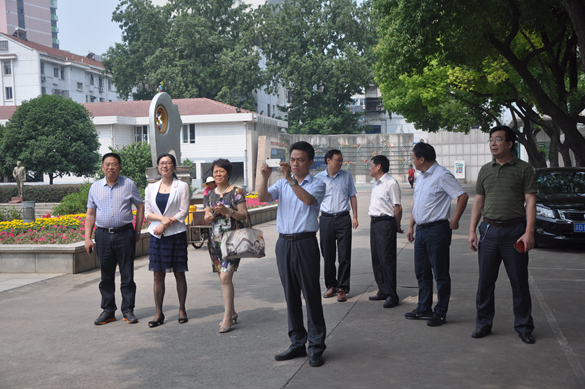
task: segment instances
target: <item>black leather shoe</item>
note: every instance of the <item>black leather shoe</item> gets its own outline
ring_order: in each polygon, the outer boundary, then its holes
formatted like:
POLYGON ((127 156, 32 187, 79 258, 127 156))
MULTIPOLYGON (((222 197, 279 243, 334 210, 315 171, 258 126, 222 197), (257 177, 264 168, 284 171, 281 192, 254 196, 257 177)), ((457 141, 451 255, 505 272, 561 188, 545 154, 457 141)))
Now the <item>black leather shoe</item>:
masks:
POLYGON ((392 308, 397 306, 398 304, 398 302, 397 301, 393 301, 391 297, 388 297, 383 305, 384 308, 392 308))
POLYGON ((278 361, 284 361, 289 360, 300 357, 305 357, 307 354, 305 347, 298 347, 290 346, 288 350, 282 353, 275 355, 275 360, 278 361))
POLYGON ((482 338, 486 336, 491 334, 491 329, 489 328, 476 328, 476 330, 472 333, 472 337, 477 339, 482 338))
POLYGON ((116 320, 115 314, 113 312, 109 312, 104 310, 100 315, 94 322, 95 325, 103 325, 116 320))
POLYGON ((138 319, 137 318, 134 314, 133 311, 129 311, 123 314, 123 320, 129 323, 129 324, 133 324, 138 323, 138 319))
POLYGON ((523 342, 529 344, 533 344, 535 343, 535 339, 533 335, 530 333, 520 333, 519 336, 523 342))
POLYGON ((372 301, 382 301, 386 298, 379 294, 375 294, 377 295, 369 296, 369 300, 372 301))
POLYGON ((325 362, 323 357, 322 356, 322 352, 320 353, 312 353, 310 354, 309 363, 311 367, 317 367, 322 366, 325 362))
POLYGON ((411 320, 429 320, 431 317, 433 312, 431 311, 420 313, 419 313, 416 309, 411 312, 405 313, 404 315, 406 319, 411 320))

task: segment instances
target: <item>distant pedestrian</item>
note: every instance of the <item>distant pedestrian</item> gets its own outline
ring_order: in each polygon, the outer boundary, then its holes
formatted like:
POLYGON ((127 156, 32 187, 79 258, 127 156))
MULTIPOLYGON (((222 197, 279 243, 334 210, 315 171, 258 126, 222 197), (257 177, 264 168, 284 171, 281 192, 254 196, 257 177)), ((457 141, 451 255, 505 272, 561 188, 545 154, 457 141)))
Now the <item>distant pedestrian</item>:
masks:
POLYGON ((188 213, 190 201, 190 191, 187 183, 179 180, 176 175, 176 158, 170 154, 159 155, 157 162, 158 170, 162 178, 158 181, 149 185, 146 189, 145 196, 145 207, 146 219, 152 221, 148 228, 150 235, 149 254, 150 258, 149 269, 154 275, 154 295, 156 311, 154 319, 147 324, 152 328, 164 323, 163 302, 165 291, 165 278, 167 272, 173 272, 176 282, 179 304, 179 315, 178 322, 182 324, 188 322, 185 304, 187 292, 187 284, 185 274, 188 270, 187 237, 187 228, 184 221, 188 213))
POLYGON ((528 251, 534 247, 534 231, 536 216, 536 199, 537 185, 533 169, 529 164, 517 158, 512 152, 515 148, 516 133, 507 126, 498 126, 491 129, 488 144, 493 157, 492 161, 481 167, 477 179, 475 200, 472 209, 468 242, 471 249, 478 252, 479 266, 479 278, 476 302, 477 308, 476 329, 472 334, 472 338, 481 338, 490 334, 495 313, 494 292, 500 266, 503 260, 513 292, 513 309, 515 318, 514 327, 523 342, 530 344, 535 343, 533 319, 531 315, 531 299, 528 280, 528 251), (483 220, 479 226, 479 240, 476 234, 476 228, 482 216, 483 220), (517 244, 524 247, 515 248, 517 244))
POLYGON ((356 190, 352 175, 349 171, 342 170, 343 156, 340 150, 329 150, 324 157, 328 169, 315 175, 315 178, 319 179, 326 184, 326 193, 320 208, 321 213, 320 224, 320 247, 324 262, 324 272, 326 291, 323 297, 330 298, 337 295, 337 301, 342 302, 348 301, 346 296, 350 289, 351 258, 352 228, 358 228, 358 223, 356 190), (336 272, 336 250, 338 250, 339 268, 336 272), (353 214, 353 221, 350 215, 350 204, 353 214))
POLYGON ((209 192, 217 187, 215 180, 213 177, 207 177, 206 182, 202 185, 206 187, 203 193, 204 196, 206 196, 209 192))
POLYGON ((381 154, 371 160, 369 169, 370 175, 374 180, 368 214, 371 218, 370 229, 370 241, 372 264, 374 276, 378 289, 377 294, 368 298, 373 301, 384 300, 384 308, 392 308, 400 304, 396 289, 397 255, 397 232, 403 233, 400 224, 402 216, 401 193, 398 182, 388 174, 389 168, 389 159, 381 154))
POLYGON ((408 181, 411 187, 412 190, 414 182, 415 176, 415 168, 414 170, 412 163, 408 171, 408 181))
POLYGON ((115 278, 116 266, 119 267, 121 282, 122 306, 123 320, 129 323, 137 323, 138 320, 134 314, 136 286, 134 279, 134 264, 136 244, 140 238, 140 233, 144 215, 144 206, 143 201, 134 182, 120 174, 122 163, 120 156, 115 153, 107 153, 102 158, 102 167, 105 177, 92 185, 89 191, 85 224, 85 250, 91 256, 92 249, 96 249, 101 271, 101 280, 99 287, 102 298, 101 303, 102 313, 95 321, 95 325, 102 325, 116 320, 115 313, 116 309, 115 296, 115 278), (132 207, 133 203, 136 208, 136 225, 134 229, 132 207), (95 225, 97 225, 94 244, 91 237, 95 225))
POLYGON ((325 349, 326 328, 323 312, 319 280, 320 266, 320 255, 316 235, 318 228, 319 207, 325 195, 326 185, 321 181, 312 177, 309 171, 314 159, 314 149, 309 143, 301 141, 293 144, 290 149, 290 163, 280 162, 279 170, 285 176, 268 189, 267 185, 272 169, 264 162, 261 169, 262 178, 258 190, 258 201, 263 202, 279 201, 277 213, 277 230, 279 237, 276 246, 277 265, 287 304, 288 322, 288 333, 291 343, 288 350, 275 356, 275 360, 281 361, 307 356, 305 345, 308 339, 310 356, 309 361, 310 366, 317 367, 324 364, 323 353, 325 349), (301 291, 305 299, 307 315, 307 330, 303 322, 303 308, 301 300, 301 291))
POLYGON ((446 319, 451 291, 451 281, 449 272, 450 262, 450 247, 453 230, 459 229, 459 221, 467 205, 468 196, 451 172, 436 162, 436 154, 434 149, 429 143, 417 143, 413 150, 413 159, 416 169, 420 171, 415 191, 411 217, 406 238, 411 242, 415 241, 414 263, 418 286, 418 304, 415 310, 405 314, 406 319, 415 320, 427 320, 427 326, 439 326, 446 323, 446 319), (433 290, 433 273, 436 281, 438 301, 433 312, 432 308, 433 290), (457 198, 457 206, 453 218, 449 223, 451 200, 457 198), (416 238, 414 234, 414 227, 416 223, 416 238))

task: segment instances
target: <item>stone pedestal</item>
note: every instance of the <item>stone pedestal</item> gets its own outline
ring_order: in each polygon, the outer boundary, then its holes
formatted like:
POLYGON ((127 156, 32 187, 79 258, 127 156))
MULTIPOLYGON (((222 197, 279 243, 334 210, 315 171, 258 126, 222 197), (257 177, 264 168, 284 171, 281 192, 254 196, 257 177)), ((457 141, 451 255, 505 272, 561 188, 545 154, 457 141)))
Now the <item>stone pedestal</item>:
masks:
POLYGON ((22 203, 23 201, 23 197, 11 197, 11 202, 10 200, 9 204, 15 204, 22 203))

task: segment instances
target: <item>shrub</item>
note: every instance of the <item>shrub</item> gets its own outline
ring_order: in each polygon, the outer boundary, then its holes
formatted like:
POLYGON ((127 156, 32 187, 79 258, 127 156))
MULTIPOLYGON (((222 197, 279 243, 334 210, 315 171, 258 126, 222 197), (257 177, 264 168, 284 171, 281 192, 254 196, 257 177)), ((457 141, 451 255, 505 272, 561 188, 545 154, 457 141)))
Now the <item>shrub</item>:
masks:
POLYGON ((16 220, 22 219, 22 211, 18 209, 11 207, 5 207, 7 208, 2 207, 1 209, 0 207, 0 222, 2 222, 16 220))
POLYGON ((87 206, 88 196, 89 190, 92 184, 88 182, 79 188, 78 192, 69 194, 63 198, 61 202, 57 206, 53 208, 53 215, 64 215, 79 214, 87 212, 87 206))
MULTIPOLYGON (((67 195, 71 193, 76 193, 83 184, 69 184, 47 185, 29 185, 25 184, 23 193, 25 201, 33 201, 37 203, 59 203, 67 195)), ((12 185, 4 185, 0 186, 0 203, 8 203, 12 197, 18 196, 16 184, 12 185)))

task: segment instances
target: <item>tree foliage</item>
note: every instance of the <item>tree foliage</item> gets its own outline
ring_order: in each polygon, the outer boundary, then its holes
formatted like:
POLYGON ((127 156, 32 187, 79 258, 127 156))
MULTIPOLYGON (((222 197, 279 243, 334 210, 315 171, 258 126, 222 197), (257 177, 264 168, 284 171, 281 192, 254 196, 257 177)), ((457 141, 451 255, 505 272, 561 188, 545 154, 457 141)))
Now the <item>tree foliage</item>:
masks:
POLYGON ((371 3, 366 1, 359 6, 352 0, 285 0, 277 5, 266 4, 257 10, 257 28, 261 50, 266 59, 266 67, 273 86, 283 84, 289 91, 288 101, 291 106, 279 108, 288 110, 289 131, 295 133, 319 133, 326 134, 358 132, 357 117, 347 109, 352 95, 362 93, 363 89, 373 81, 372 67, 374 58, 371 50, 376 41, 375 24, 371 17, 371 3))
POLYGON ((260 56, 253 48, 253 21, 249 6, 230 0, 170 0, 165 6, 154 6, 150 0, 122 0, 114 12, 112 20, 121 25, 123 42, 110 48, 104 56, 106 69, 113 74, 112 79, 121 96, 130 96, 133 88, 137 88, 134 99, 150 99, 156 92, 157 86, 163 81, 165 91, 175 98, 188 98, 205 97, 248 109, 255 110, 253 91, 265 83, 259 67, 260 56))
POLYGON ((451 128, 466 129, 470 124, 469 115, 478 124, 486 126, 486 118, 498 116, 503 109, 509 109, 514 117, 523 121, 526 132, 520 133, 521 139, 537 154, 532 128, 534 124, 540 125, 567 156, 569 146, 574 153, 579 166, 585 164, 585 138, 577 131, 577 123, 585 123, 581 113, 585 107, 585 91, 582 67, 576 66, 578 58, 577 40, 567 13, 561 2, 550 0, 483 1, 375 0, 375 7, 381 18, 380 31, 381 38, 376 50, 379 60, 376 70, 386 107, 400 113, 423 129, 451 128), (552 123, 542 120, 545 114, 553 119, 552 123), (565 135, 566 143, 560 144, 561 131, 565 135), (418 107, 409 106, 408 99, 413 103, 419 103, 418 107))
POLYGON ((4 128, 1 148, 4 161, 4 170, 11 172, 17 161, 21 161, 27 170, 32 171, 37 175, 48 174, 52 185, 54 177, 61 177, 65 175, 86 176, 93 175, 99 158, 97 151, 99 147, 98 136, 88 111, 81 105, 71 100, 54 95, 43 95, 22 103, 15 112, 4 128))

